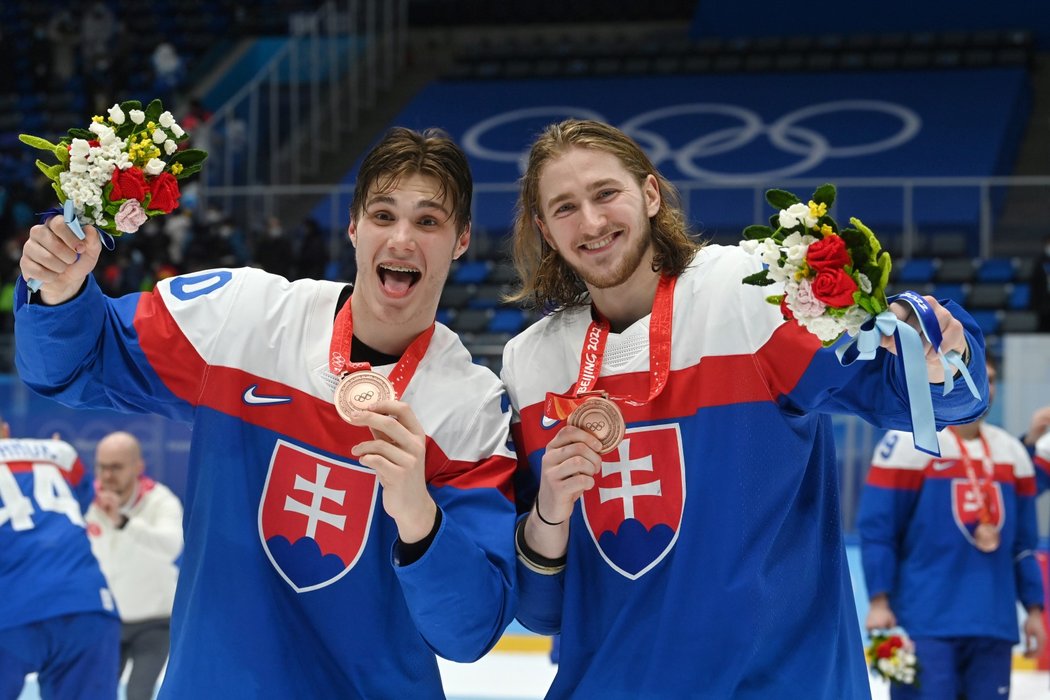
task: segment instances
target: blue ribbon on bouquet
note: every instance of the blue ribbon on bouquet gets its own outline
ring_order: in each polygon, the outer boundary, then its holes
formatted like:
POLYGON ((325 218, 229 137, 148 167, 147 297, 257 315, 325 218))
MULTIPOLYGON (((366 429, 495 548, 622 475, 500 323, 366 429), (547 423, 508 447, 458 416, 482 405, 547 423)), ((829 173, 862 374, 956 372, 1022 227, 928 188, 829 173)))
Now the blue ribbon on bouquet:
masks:
MULTIPOLYGON (((53 216, 62 215, 65 223, 80 240, 84 240, 86 236, 76 216, 74 201, 68 198, 61 209, 53 208, 40 213, 40 223, 45 223, 53 216)), ((100 230, 100 239, 103 245, 109 250, 114 250, 115 242, 110 234, 100 230)), ((27 286, 30 292, 38 292, 43 283, 39 280, 31 278, 27 281, 27 286)))
MULTIPOLYGON (((913 327, 897 318, 892 310, 887 309, 865 322, 856 337, 835 351, 842 366, 847 366, 858 360, 871 360, 880 346, 882 336, 896 336, 905 375, 906 390, 910 409, 914 445, 918 450, 940 457, 935 420, 922 339, 913 327), (857 350, 846 357, 847 352, 855 346, 857 350)), ((943 395, 949 394, 954 388, 954 373, 957 368, 974 398, 981 398, 961 355, 956 351, 941 352, 942 334, 935 314, 923 297, 914 291, 905 291, 888 299, 889 304, 899 300, 911 307, 923 333, 939 356, 944 372, 943 395)))

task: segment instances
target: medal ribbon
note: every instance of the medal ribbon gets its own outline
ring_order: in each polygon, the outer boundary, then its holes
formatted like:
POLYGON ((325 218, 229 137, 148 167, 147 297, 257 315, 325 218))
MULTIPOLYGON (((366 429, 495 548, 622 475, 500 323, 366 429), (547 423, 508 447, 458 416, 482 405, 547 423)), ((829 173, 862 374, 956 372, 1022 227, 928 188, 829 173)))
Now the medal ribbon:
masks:
MULTIPOLYGON (((372 370, 369 362, 350 362, 353 327, 351 302, 349 298, 337 314, 330 343, 329 370, 336 376, 358 371, 372 370)), ((413 376, 428 348, 435 329, 435 324, 431 323, 429 327, 414 339, 406 349, 390 374, 389 379, 394 388, 396 398, 400 398, 413 376)))
MULTIPOLYGON (((658 284, 651 313, 649 334, 650 356, 649 368, 650 386, 649 395, 645 401, 638 401, 625 396, 608 398, 635 406, 644 405, 657 397, 665 387, 669 374, 671 354, 671 331, 673 316, 673 293, 677 277, 669 275, 662 275, 658 284)), ((596 392, 593 388, 599 377, 610 327, 609 321, 595 309, 597 320, 592 320, 588 328, 581 354, 579 378, 570 392, 562 394, 547 392, 544 410, 546 417, 550 419, 564 420, 589 396, 604 392, 596 392)))
MULTIPOLYGON (((961 459, 966 469, 971 486, 971 492, 975 494, 980 504, 979 523, 984 524, 991 524, 991 515, 988 510, 987 501, 974 467, 973 461, 968 452, 963 441, 954 429, 949 428, 957 443, 960 451, 961 459)), ((979 438, 982 444, 984 455, 982 459, 982 469, 987 480, 994 481, 994 465, 988 444, 983 434, 979 434, 979 438), (989 462, 991 462, 991 467, 989 470, 989 462)))

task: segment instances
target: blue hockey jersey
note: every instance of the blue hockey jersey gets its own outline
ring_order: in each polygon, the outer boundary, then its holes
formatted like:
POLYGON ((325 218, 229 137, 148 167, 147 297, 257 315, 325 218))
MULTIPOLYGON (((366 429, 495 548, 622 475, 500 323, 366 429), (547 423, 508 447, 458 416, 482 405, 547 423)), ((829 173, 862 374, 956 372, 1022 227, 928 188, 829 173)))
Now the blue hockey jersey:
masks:
MULTIPOLYGON (((880 351, 875 360, 844 366, 820 342, 764 300, 767 291, 740 282, 761 264, 736 247, 707 246, 679 277, 674 292, 670 378, 660 396, 644 406, 621 404, 628 430, 618 449, 606 455, 595 486, 578 500, 571 518, 566 571, 547 577, 519 565, 519 621, 539 633, 562 633, 559 670, 548 697, 617 699, 698 698, 842 700, 869 697, 869 686, 842 536, 830 413, 852 413, 880 426, 910 426, 902 372, 895 357, 880 351)), ((521 467, 538 483, 543 451, 562 425, 543 416, 545 392, 568 392, 577 379, 590 314, 587 308, 570 308, 543 319, 512 340, 505 349, 503 377, 513 406, 512 429, 521 467)), ((649 389, 648 316, 620 334, 610 334, 597 386, 616 396, 646 397, 649 389)), ((940 422, 967 422, 984 410, 961 383, 947 398, 933 390, 934 407, 940 422)), ((967 326, 976 383, 985 388, 982 339, 972 320, 955 308, 967 326)))
POLYGON ((983 423, 980 439, 962 441, 966 452, 974 465, 974 474, 983 491, 990 523, 999 530, 1000 546, 993 552, 982 552, 975 546, 974 531, 979 522, 980 504, 955 438, 948 429, 939 432, 940 459, 915 450, 908 434, 890 430, 876 448, 861 501, 858 523, 866 582, 870 594, 885 593, 900 625, 913 637, 981 636, 1018 642, 1018 629, 1015 599, 1026 605, 1043 603, 1042 579, 1034 554, 1037 543, 1035 508, 1036 483, 1033 465, 1023 444, 1001 428, 983 423), (989 474, 985 477, 982 461, 987 461, 989 474))
POLYGON ((92 476, 71 445, 61 440, 3 439, 0 443, 0 602, 0 630, 63 615, 85 612, 101 612, 115 615, 116 608, 105 579, 92 552, 83 515, 94 496, 92 476))
MULTIPOLYGON (((499 379, 474 363, 454 333, 439 325, 402 399, 410 404, 427 434, 426 471, 428 487, 443 515, 440 528, 423 557, 402 567, 394 561, 397 526, 382 508, 382 490, 375 473, 351 456, 351 447, 372 434, 340 419, 331 401, 337 379, 328 371, 329 345, 342 284, 306 280, 293 282, 249 268, 206 271, 161 281, 154 292, 108 300, 90 278, 81 295, 55 308, 28 304, 20 284, 16 306, 19 373, 34 390, 70 405, 159 413, 194 425, 184 514, 185 547, 173 612, 171 657, 160 697, 178 699, 196 697, 351 698, 443 698, 434 651, 455 660, 473 660, 492 647, 513 615, 513 510, 509 487, 515 461, 506 446, 509 420, 499 379)), ((389 374, 392 364, 373 369, 389 374)))

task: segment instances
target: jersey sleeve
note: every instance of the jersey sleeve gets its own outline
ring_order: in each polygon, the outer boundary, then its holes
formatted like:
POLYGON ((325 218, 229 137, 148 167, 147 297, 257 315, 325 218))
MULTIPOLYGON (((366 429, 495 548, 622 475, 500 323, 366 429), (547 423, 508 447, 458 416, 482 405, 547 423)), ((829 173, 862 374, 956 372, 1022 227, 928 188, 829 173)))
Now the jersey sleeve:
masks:
POLYGON ((1025 606, 1044 603, 1043 579, 1035 555, 1038 542, 1038 531, 1035 502, 1037 494, 1036 475, 1032 462, 1022 444, 1018 442, 1016 446, 1014 464, 1015 489, 1017 502, 1016 513, 1017 520, 1015 541, 1013 545, 1015 576, 1017 583, 1017 598, 1025 606))
POLYGON ((36 392, 72 407, 106 408, 128 412, 157 413, 181 421, 190 421, 207 373, 205 341, 191 341, 185 329, 191 326, 210 331, 198 336, 215 339, 226 317, 236 305, 239 277, 231 271, 221 270, 163 280, 153 292, 132 294, 116 299, 104 296, 91 275, 80 295, 57 307, 29 303, 24 281, 19 280, 15 306, 16 332, 20 340, 16 354, 16 365, 23 381, 36 392))
POLYGON ((861 498, 857 524, 857 528, 861 541, 862 564, 869 596, 885 593, 892 595, 895 585, 902 541, 920 494, 929 457, 913 448, 909 434, 898 431, 889 431, 876 447, 861 498))
POLYGON ((1032 459, 1035 470, 1037 488, 1038 494, 1042 493, 1050 488, 1050 430, 1038 439, 1033 450, 1032 459))
POLYGON ((493 388, 481 401, 471 428, 463 434, 464 444, 456 447, 480 455, 480 459, 449 459, 443 469, 429 481, 429 491, 443 514, 441 525, 431 545, 420 559, 405 566, 394 565, 415 623, 429 646, 443 657, 462 662, 475 661, 494 646, 513 617, 515 604, 515 578, 513 540, 514 509, 511 488, 514 461, 507 448, 508 415, 503 411, 504 393, 494 380, 493 388))

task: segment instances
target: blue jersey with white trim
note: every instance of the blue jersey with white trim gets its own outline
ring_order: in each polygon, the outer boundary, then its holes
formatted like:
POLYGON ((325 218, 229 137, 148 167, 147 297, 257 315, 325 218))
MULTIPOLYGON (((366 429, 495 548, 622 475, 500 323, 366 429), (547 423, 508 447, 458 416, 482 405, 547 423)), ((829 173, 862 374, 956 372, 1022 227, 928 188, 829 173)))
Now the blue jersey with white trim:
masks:
POLYGON ((105 579, 91 550, 83 515, 94 496, 92 475, 78 457, 73 446, 61 440, 21 439, 1 439, 0 444, 0 592, 0 630, 67 614, 89 612, 115 614, 116 608, 105 579))
MULTIPOLYGON (((392 560, 398 529, 382 508, 382 490, 375 473, 352 457, 351 447, 372 434, 339 418, 332 401, 336 379, 327 369, 336 305, 345 285, 307 280, 292 282, 251 268, 209 271, 164 280, 154 292, 108 300, 91 279, 79 297, 54 308, 15 302, 18 337, 39 352, 18 354, 19 373, 33 389, 71 405, 154 412, 194 424, 185 508, 185 548, 172 618, 172 652, 161 697, 228 696, 386 698, 443 696, 434 652, 462 662, 478 658, 496 642, 514 612, 513 508, 509 491, 515 461, 506 446, 509 419, 500 383, 489 370, 475 365, 454 333, 440 324, 402 399, 411 406, 427 434, 426 475, 429 490, 442 512, 441 527, 422 558, 402 567, 392 560)), ((388 375, 393 365, 372 368, 388 375)))
MULTIPOLYGON (((758 261, 735 247, 707 246, 678 278, 674 293, 670 378, 660 396, 643 406, 620 403, 627 426, 625 440, 604 459, 595 485, 577 501, 571 518, 566 572, 549 578, 519 565, 519 621, 540 633, 562 633, 560 665, 549 698, 796 698, 838 700, 869 697, 869 686, 843 542, 830 413, 851 413, 883 427, 910 423, 903 376, 895 357, 880 350, 875 359, 842 367, 833 352, 763 299, 770 291, 745 285, 740 280, 760 269, 758 261)), ((505 349, 503 376, 514 411, 512 426, 522 476, 538 483, 544 448, 563 425, 543 415, 545 392, 567 393, 578 378, 581 351, 591 316, 587 308, 573 308, 546 317, 512 340, 505 349)), ((644 401, 649 392, 648 316, 608 340, 596 389, 644 401)), ((960 382, 948 398, 932 391, 938 422, 966 422, 985 409, 960 382)), ((966 326, 973 354, 970 367, 979 388, 986 388, 981 335, 966 313, 953 309, 966 326)))

